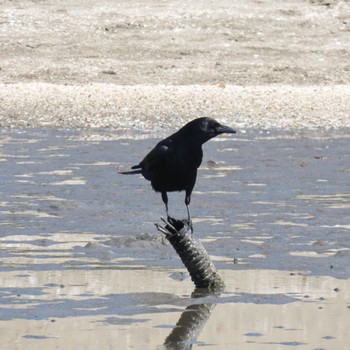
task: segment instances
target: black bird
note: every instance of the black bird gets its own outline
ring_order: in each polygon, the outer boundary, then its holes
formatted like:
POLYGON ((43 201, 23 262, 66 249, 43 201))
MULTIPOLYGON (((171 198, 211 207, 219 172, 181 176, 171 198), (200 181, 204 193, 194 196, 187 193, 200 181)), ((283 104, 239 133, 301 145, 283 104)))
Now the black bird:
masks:
POLYGON ((121 174, 142 174, 144 178, 150 181, 153 188, 156 192, 160 192, 166 208, 166 212, 168 217, 168 199, 167 192, 176 191, 185 191, 185 203, 187 208, 188 222, 191 223, 191 219, 189 207, 191 199, 191 194, 196 181, 197 169, 201 165, 203 155, 202 146, 205 142, 218 135, 224 133, 237 133, 234 129, 223 125, 211 118, 202 117, 191 121, 184 126, 178 131, 160 142, 152 149, 138 165, 132 166, 133 171, 121 172, 121 174))

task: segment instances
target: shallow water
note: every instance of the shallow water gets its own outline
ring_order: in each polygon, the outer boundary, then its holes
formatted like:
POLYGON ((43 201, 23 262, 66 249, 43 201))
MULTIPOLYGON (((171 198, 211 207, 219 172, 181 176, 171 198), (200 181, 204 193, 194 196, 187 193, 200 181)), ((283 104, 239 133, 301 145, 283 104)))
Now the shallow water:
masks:
MULTIPOLYGON (((123 349, 132 348, 152 349, 156 348, 183 349, 207 346, 217 349, 274 349, 287 348, 310 349, 345 349, 350 340, 347 327, 350 310, 350 189, 349 184, 350 162, 350 132, 279 133, 253 130, 231 137, 215 139, 205 145, 205 155, 192 199, 195 236, 202 241, 225 279, 227 287, 221 295, 192 295, 193 285, 172 248, 165 243, 153 225, 165 214, 160 195, 153 192, 148 182, 137 176, 122 176, 116 173, 138 162, 157 141, 152 135, 142 134, 127 135, 109 131, 2 130, 0 134, 0 263, 0 341, 4 348, 14 349, 81 348, 123 349)), ((184 193, 170 194, 170 214, 176 217, 185 217, 184 193)))

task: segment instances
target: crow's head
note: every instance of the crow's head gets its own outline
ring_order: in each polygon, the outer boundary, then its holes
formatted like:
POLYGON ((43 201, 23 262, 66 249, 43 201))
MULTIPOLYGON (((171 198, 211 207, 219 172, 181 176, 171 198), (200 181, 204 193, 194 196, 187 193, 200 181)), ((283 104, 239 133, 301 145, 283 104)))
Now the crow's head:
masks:
POLYGON ((182 128, 188 132, 194 138, 199 140, 203 143, 216 136, 225 133, 236 133, 236 131, 230 127, 221 124, 212 118, 203 117, 191 121, 182 128))

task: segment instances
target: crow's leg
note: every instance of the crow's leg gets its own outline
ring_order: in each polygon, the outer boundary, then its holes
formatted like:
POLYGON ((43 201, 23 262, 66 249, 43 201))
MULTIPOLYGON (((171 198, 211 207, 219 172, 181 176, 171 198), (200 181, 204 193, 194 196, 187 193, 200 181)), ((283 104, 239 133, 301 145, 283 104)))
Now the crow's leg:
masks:
POLYGON ((167 218, 169 218, 168 209, 168 197, 166 192, 161 192, 162 199, 165 205, 166 209, 167 218))
POLYGON ((192 218, 191 220, 190 208, 191 194, 190 192, 186 190, 186 193, 185 202, 187 210, 188 218, 188 223, 191 230, 191 233, 193 233, 192 218))

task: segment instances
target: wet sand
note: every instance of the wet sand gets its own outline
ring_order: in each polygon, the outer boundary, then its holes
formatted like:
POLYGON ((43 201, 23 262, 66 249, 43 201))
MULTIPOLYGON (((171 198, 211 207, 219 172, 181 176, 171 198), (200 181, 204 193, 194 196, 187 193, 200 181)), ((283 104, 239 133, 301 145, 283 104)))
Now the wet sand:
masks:
MULTIPOLYGON (((306 349, 346 349, 349 339, 347 322, 349 311, 347 307, 349 299, 349 281, 328 277, 322 278, 300 275, 291 276, 288 271, 269 270, 223 271, 223 276, 227 282, 227 291, 222 296, 191 299, 192 284, 188 281, 182 282, 169 279, 169 270, 148 268, 139 270, 116 269, 114 264, 101 269, 84 270, 74 274, 68 270, 57 272, 32 271, 19 277, 10 272, 3 273, 7 282, 5 307, 11 307, 13 316, 0 323, 7 326, 1 337, 4 348, 11 348, 11 344, 16 344, 17 348, 42 349, 55 348, 71 350, 79 348, 126 349, 137 348, 152 349, 187 348, 168 340, 167 347, 163 346, 184 312, 191 312, 190 305, 194 303, 202 314, 210 304, 206 321, 197 339, 192 338, 186 341, 196 347, 205 346, 217 349, 227 349, 235 347, 242 349, 287 349, 291 348, 306 349), (23 306, 19 309, 13 304, 14 294, 23 306), (34 281, 42 288, 28 288, 34 281), (333 290, 335 285, 339 288, 339 292, 333 290), (119 282, 127 279, 128 284, 119 282), (100 282, 109 281, 108 285, 100 282), (14 285, 13 280, 19 281, 14 285)), ((186 330, 182 329, 184 338, 186 330)))
MULTIPOLYGON (((187 344, 225 349, 235 347, 242 349, 299 348, 345 348, 350 340, 347 329, 349 309, 349 210, 348 174, 350 170, 349 131, 282 133, 251 130, 231 138, 218 138, 206 145, 204 160, 193 196, 192 210, 195 234, 206 247, 228 286, 220 295, 192 295, 194 287, 175 252, 163 241, 153 224, 165 213, 160 196, 152 191, 148 183, 139 177, 118 176, 116 171, 129 165, 157 141, 145 133, 128 136, 109 130, 54 131, 13 129, 1 131, 1 163, 6 172, 2 172, 0 256, 1 296, 0 327, 7 332, 2 332, 1 343, 8 349, 15 343, 18 349, 77 348, 146 348, 182 348, 187 344), (184 321, 190 312, 192 322, 184 321)), ((182 193, 170 195, 170 212, 176 217, 186 216, 182 193)))

